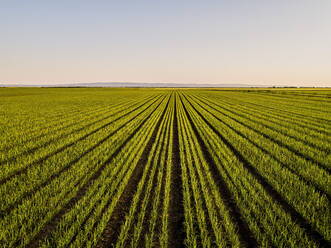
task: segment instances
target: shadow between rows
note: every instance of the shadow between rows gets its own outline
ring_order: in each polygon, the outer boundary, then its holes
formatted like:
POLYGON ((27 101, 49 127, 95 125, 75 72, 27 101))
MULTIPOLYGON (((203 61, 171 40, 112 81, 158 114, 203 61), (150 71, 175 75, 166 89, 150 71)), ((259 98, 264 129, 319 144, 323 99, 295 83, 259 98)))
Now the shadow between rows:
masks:
POLYGON ((153 132, 148 141, 143 151, 141 156, 134 169, 128 181, 128 183, 125 187, 117 203, 107 224, 96 246, 96 247, 100 248, 109 247, 115 244, 120 234, 120 228, 124 222, 126 215, 129 211, 133 198, 143 174, 144 168, 147 162, 153 145, 156 139, 157 133, 159 130, 160 125, 163 119, 170 100, 170 97, 158 121, 153 130, 153 132))
POLYGON ((170 196, 169 206, 168 223, 169 227, 168 244, 172 247, 184 247, 185 234, 184 225, 184 206, 182 173, 180 155, 180 150, 178 130, 178 121, 177 104, 177 100, 176 93, 173 93, 174 101, 174 107, 173 130, 173 134, 172 141, 173 145, 172 150, 172 166, 171 173, 170 196))

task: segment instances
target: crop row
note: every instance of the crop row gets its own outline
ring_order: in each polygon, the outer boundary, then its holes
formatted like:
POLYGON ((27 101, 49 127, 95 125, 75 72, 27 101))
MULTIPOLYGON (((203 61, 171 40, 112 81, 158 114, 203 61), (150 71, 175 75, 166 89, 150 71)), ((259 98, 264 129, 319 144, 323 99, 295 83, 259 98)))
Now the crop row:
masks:
POLYGON ((329 247, 331 240, 330 170, 331 156, 330 130, 331 126, 329 90, 205 89, 6 89, 0 96, 1 133, 0 154, 0 247, 9 247, 234 247, 329 247))
POLYGON ((5 201, 1 202, 2 211, 5 216, 1 221, 2 236, 4 240, 11 239, 14 245, 18 241, 25 245, 47 222, 51 223, 55 213, 59 212, 71 200, 77 191, 87 183, 93 175, 93 171, 98 172, 98 168, 102 168, 103 162, 109 155, 109 151, 114 151, 124 143, 128 133, 139 123, 146 122, 153 109, 157 108, 164 97, 161 99, 159 98, 145 107, 133 112, 116 122, 117 125, 111 125, 102 128, 91 135, 80 140, 80 142, 75 141, 75 145, 70 149, 65 150, 55 156, 51 156, 44 160, 40 163, 34 164, 33 168, 20 175, 13 178, 1 187, 5 201), (20 221, 26 221, 23 228, 19 229, 17 225, 21 226, 20 221), (20 185, 19 189, 14 185, 20 185))

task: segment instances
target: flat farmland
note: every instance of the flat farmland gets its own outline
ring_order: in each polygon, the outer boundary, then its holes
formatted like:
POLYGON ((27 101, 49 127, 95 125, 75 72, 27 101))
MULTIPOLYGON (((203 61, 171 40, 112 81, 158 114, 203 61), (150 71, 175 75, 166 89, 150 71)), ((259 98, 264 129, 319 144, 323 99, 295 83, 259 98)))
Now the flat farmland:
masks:
POLYGON ((331 89, 199 89, 89 88, 0 88, 0 247, 251 247, 330 247, 331 237, 331 209, 330 205, 331 189, 331 89))

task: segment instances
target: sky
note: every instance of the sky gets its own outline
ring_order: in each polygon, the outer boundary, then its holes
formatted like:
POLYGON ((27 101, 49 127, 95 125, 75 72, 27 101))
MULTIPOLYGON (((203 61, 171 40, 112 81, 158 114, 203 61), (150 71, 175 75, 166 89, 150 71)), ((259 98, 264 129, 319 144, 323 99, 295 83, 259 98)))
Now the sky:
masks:
POLYGON ((108 82, 199 83, 224 84, 234 83, 268 85, 319 86, 331 86, 331 0, 229 0, 225 1, 219 0, 153 0, 90 1, 80 0, 0 0, 0 83, 13 84, 17 83, 40 84, 108 82))

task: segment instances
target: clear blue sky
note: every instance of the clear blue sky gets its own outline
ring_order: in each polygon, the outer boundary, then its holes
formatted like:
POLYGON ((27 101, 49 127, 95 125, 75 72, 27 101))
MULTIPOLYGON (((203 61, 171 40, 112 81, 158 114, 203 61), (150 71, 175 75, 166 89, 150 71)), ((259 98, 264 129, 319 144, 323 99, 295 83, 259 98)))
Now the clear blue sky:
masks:
POLYGON ((239 83, 309 85, 331 86, 331 0, 270 0, 214 1, 208 0, 126 1, 43 0, 37 1, 1 0, 0 11, 0 83, 60 83, 117 81, 128 82, 211 83, 239 83))

